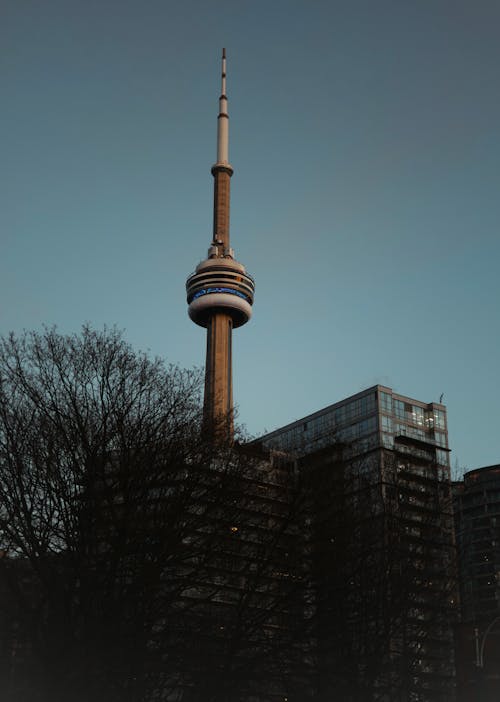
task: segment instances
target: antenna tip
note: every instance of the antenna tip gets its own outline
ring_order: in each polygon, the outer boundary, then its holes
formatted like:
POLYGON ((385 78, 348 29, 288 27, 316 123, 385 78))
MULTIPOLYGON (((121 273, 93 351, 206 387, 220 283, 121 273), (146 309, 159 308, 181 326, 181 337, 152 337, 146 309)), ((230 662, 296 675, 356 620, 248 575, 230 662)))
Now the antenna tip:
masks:
POLYGON ((226 57, 226 50, 224 47, 222 50, 222 58, 225 59, 226 57))

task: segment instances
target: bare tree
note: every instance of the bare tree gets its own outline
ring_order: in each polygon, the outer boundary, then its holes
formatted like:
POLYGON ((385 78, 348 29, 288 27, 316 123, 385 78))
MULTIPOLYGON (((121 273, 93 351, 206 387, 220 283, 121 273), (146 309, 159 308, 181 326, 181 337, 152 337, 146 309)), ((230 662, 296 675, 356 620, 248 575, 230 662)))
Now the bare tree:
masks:
POLYGON ((293 630, 302 584, 295 526, 293 468, 234 445, 213 445, 203 434, 200 407, 201 375, 134 352, 117 331, 96 332, 85 326, 81 335, 63 336, 52 330, 4 339, 0 345, 0 549, 0 585, 2 596, 4 686, 12 700, 64 702, 172 699, 234 700, 286 690, 292 683, 290 651, 297 649, 293 630))
MULTIPOLYGON (((2 574, 18 613, 18 625, 29 648, 30 678, 37 696, 58 699, 85 699, 103 689, 110 700, 116 671, 139 667, 150 622, 146 612, 136 611, 137 604, 152 603, 152 598, 140 597, 139 588, 153 592, 163 571, 176 559, 183 557, 186 525, 180 515, 198 486, 196 466, 210 461, 199 431, 200 373, 185 371, 133 352, 116 331, 100 333, 85 327, 81 336, 60 336, 54 330, 5 339, 0 346, 0 540, 8 557, 2 560, 2 574)), ((125 677, 140 684, 141 674, 125 677)))

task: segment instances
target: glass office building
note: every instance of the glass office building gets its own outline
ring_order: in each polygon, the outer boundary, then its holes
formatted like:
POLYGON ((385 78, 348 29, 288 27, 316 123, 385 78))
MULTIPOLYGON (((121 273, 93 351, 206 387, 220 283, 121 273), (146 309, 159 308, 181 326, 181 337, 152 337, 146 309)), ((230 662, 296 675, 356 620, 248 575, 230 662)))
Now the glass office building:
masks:
POLYGON ((314 582, 318 673, 321 696, 356 694, 348 686, 339 694, 343 674, 331 670, 358 661, 360 666, 351 680, 368 679, 367 671, 378 656, 377 673, 372 680, 371 699, 407 702, 451 702, 455 701, 454 627, 458 605, 446 407, 438 402, 427 403, 398 394, 386 386, 376 385, 260 437, 263 447, 293 456, 309 490, 306 547, 314 582), (338 648, 350 649, 349 660, 338 656, 338 648), (341 638, 336 634, 342 620, 344 628, 341 638), (320 682, 330 676, 332 682, 320 682))
POLYGON ((425 461, 434 463, 445 474, 449 468, 449 455, 446 408, 438 402, 426 403, 397 394, 387 387, 376 385, 263 436, 260 440, 266 446, 304 454, 309 453, 335 443, 348 445, 352 454, 359 454, 378 448, 396 449, 401 452, 421 457, 425 461))

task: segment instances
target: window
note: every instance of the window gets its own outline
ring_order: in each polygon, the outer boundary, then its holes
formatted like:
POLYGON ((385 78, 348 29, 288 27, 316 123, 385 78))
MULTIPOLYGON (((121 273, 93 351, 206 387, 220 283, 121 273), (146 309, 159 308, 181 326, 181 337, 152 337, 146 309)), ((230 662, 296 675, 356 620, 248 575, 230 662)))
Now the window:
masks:
POLYGON ((380 392, 380 406, 382 410, 388 412, 388 413, 392 413, 392 396, 389 394, 385 392, 380 392))
POLYGON ((434 427, 434 417, 432 413, 433 412, 425 412, 424 415, 424 419, 426 428, 431 429, 434 427))
POLYGON ((447 447, 446 440, 446 436, 444 433, 436 431, 435 434, 435 440, 437 445, 442 447, 445 448, 447 447))
POLYGON ((381 418, 381 425, 382 431, 392 432, 393 430, 393 425, 392 418, 382 415, 381 418))
POLYGON ((412 408, 412 421, 420 426, 424 426, 424 409, 421 407, 413 405, 412 408))
POLYGON ((405 403, 399 400, 394 400, 394 413, 398 418, 403 419, 405 418, 405 403))
POLYGON ((335 420, 337 424, 354 419, 359 416, 364 416, 374 411, 376 407, 376 400, 375 393, 370 393, 370 394, 351 401, 335 410, 335 420))
POLYGON ((436 452, 436 459, 438 463, 438 464, 448 466, 449 463, 448 452, 441 449, 437 449, 436 452))
POLYGON ((399 423, 395 423, 395 432, 402 435, 412 437, 424 441, 428 440, 424 430, 409 426, 405 424, 399 423))
POLYGON ((434 421, 435 427, 442 429, 446 429, 445 420, 445 415, 444 411, 435 409, 434 412, 434 421))
POLYGON ((383 445, 387 448, 393 448, 394 446, 394 441, 393 437, 389 435, 384 433, 382 436, 382 441, 383 445))
POLYGON ((358 431, 359 437, 370 433, 376 430, 376 417, 371 417, 368 419, 364 420, 358 424, 358 431))

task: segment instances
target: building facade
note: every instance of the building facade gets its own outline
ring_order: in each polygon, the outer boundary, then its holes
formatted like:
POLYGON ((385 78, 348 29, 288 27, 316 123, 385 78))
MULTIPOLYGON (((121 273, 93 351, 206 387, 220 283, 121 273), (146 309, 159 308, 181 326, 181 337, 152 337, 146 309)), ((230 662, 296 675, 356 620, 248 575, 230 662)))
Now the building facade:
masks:
POLYGON ((449 453, 446 411, 444 406, 438 403, 425 403, 396 394, 389 388, 377 385, 343 400, 267 434, 260 439, 264 445, 300 453, 311 453, 323 447, 332 445, 333 441, 349 444, 352 453, 365 453, 373 449, 387 448, 405 452, 404 446, 410 447, 407 452, 433 462, 443 472, 449 472, 449 453))
POLYGON ((460 573, 461 591, 461 612, 464 621, 489 622, 500 615, 500 464, 473 470, 465 473, 463 481, 454 483, 454 505, 460 573))
POLYGON ((454 504, 461 602, 461 621, 457 634, 457 655, 460 673, 459 680, 460 700, 466 701, 476 699, 480 689, 481 699, 488 701, 500 699, 500 464, 467 471, 462 481, 457 481, 453 484, 454 504))
POLYGON ((457 602, 446 407, 439 403, 426 403, 397 394, 387 387, 377 385, 261 437, 262 445, 293 454, 298 462, 307 506, 305 510, 306 551, 310 569, 310 639, 315 645, 317 699, 326 699, 336 691, 341 699, 431 702, 449 702, 455 699, 455 677, 453 631, 457 602))

